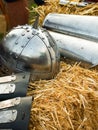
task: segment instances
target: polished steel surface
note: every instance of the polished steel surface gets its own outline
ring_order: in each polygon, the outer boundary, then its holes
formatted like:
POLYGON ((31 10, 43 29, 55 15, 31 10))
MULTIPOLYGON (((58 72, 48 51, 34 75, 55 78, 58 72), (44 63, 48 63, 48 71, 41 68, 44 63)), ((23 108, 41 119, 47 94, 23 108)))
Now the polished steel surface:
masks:
POLYGON ((0 77, 0 83, 2 83, 14 81, 16 80, 16 75, 10 75, 12 76, 8 76, 0 77))
POLYGON ((10 31, 3 40, 0 45, 0 59, 2 63, 3 64, 7 66, 8 68, 14 72, 26 71, 30 71, 32 80, 45 79, 50 79, 52 78, 58 73, 59 69, 59 60, 60 56, 56 45, 55 42, 46 30, 38 28, 39 29, 34 29, 33 27, 28 25, 23 25, 25 26, 18 26, 10 31))
POLYGON ((61 55, 68 58, 74 59, 80 61, 86 62, 90 64, 92 66, 90 67, 98 65, 98 43, 93 41, 86 40, 81 38, 76 37, 63 34, 51 31, 49 31, 49 32, 55 40, 59 49, 61 55))
POLYGON ((9 123, 15 121, 17 117, 17 111, 15 110, 7 110, 3 111, 0 111, 0 123, 9 123))
POLYGON ((89 39, 94 41, 98 41, 98 17, 96 16, 94 16, 78 15, 64 14, 51 13, 47 15, 43 23, 43 27, 47 29, 62 33, 74 36, 77 36, 82 38, 89 39))
POLYGON ((20 96, 19 98, 18 96, 17 98, 5 100, 0 102, 0 110, 5 108, 9 108, 15 106, 15 105, 19 105, 21 100, 20 96))
POLYGON ((4 84, 0 84, 0 94, 9 94, 14 93, 14 92, 16 88, 15 84, 6 83, 4 84))

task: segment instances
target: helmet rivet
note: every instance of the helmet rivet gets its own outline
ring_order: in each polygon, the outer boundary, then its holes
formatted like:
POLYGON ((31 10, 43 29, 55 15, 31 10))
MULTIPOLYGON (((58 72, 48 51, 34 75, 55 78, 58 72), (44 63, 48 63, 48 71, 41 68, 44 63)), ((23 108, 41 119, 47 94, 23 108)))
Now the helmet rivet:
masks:
POLYGON ((27 37, 27 39, 30 39, 30 37, 27 37))
POLYGON ((23 37, 25 34, 22 34, 23 37))
POLYGON ((17 45, 18 43, 19 42, 14 43, 17 45))
POLYGON ((24 48, 23 44, 21 47, 24 48))

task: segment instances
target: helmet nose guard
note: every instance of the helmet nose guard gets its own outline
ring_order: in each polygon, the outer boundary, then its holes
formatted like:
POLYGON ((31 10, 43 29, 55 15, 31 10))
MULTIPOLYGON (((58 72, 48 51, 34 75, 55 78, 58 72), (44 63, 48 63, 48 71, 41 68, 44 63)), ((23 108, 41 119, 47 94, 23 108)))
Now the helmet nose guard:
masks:
POLYGON ((32 28, 34 27, 27 25, 23 25, 25 26, 17 26, 17 27, 12 29, 4 38, 0 44, 0 63, 1 61, 3 65, 7 66, 8 69, 14 72, 30 71, 32 80, 46 79, 50 79, 52 78, 58 73, 59 69, 59 65, 60 55, 58 51, 57 44, 56 46, 55 42, 48 32, 44 29, 39 28, 37 29, 32 28))

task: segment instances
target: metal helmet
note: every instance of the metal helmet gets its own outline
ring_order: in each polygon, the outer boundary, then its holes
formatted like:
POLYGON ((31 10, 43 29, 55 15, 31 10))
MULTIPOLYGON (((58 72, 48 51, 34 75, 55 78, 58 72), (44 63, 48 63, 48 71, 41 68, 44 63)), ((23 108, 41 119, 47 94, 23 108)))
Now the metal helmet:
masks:
POLYGON ((4 38, 1 42, 0 45, 0 62, 13 72, 30 71, 31 73, 31 77, 33 80, 46 79, 50 79, 52 78, 58 73, 59 69, 59 63, 60 55, 58 51, 57 44, 56 46, 55 42, 48 32, 44 29, 40 28, 36 29, 29 25, 24 25, 22 26, 18 26, 12 29, 4 38))

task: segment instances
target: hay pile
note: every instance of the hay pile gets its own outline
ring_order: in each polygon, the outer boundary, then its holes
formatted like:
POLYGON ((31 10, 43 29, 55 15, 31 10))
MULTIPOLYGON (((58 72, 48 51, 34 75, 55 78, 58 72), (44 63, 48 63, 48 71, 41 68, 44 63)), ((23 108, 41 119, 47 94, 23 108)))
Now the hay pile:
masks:
MULTIPOLYGON (((32 105, 31 115, 30 120, 29 130, 98 130, 98 70, 96 69, 88 69, 84 68, 78 63, 73 62, 65 60, 60 62, 60 71, 56 78, 55 79, 49 80, 42 80, 34 82, 30 82, 30 85, 28 91, 28 95, 34 95, 34 101, 32 105)), ((35 12, 39 13, 40 17, 40 25, 41 25, 46 15, 51 12, 71 14, 90 15, 98 15, 98 3, 89 5, 86 7, 80 7, 69 5, 69 4, 65 6, 61 6, 58 4, 58 0, 48 0, 45 5, 41 6, 37 8, 33 8, 32 13, 35 12)), ((33 22, 34 18, 30 21, 33 22)))
POLYGON ((28 95, 34 95, 35 98, 32 106, 30 124, 30 129, 28 130, 97 130, 98 128, 98 71, 96 70, 90 70, 83 68, 78 64, 70 64, 65 62, 61 62, 60 72, 55 79, 49 80, 50 81, 43 80, 45 81, 41 80, 36 82, 31 82, 30 84, 29 91, 28 95))
MULTIPOLYGON (((46 4, 42 6, 40 6, 37 8, 32 7, 32 10, 29 12, 32 14, 36 12, 40 15, 40 20, 39 22, 41 26, 42 24, 44 19, 47 14, 52 12, 57 13, 73 14, 86 15, 98 15, 98 3, 94 4, 89 4, 88 6, 84 7, 79 7, 72 5, 68 4, 64 6, 59 5, 59 0, 46 0, 46 4)), ((29 22, 32 23, 34 22, 34 18, 31 18, 33 19, 29 22)), ((78 0, 72 0, 75 1, 80 1, 78 0)))

